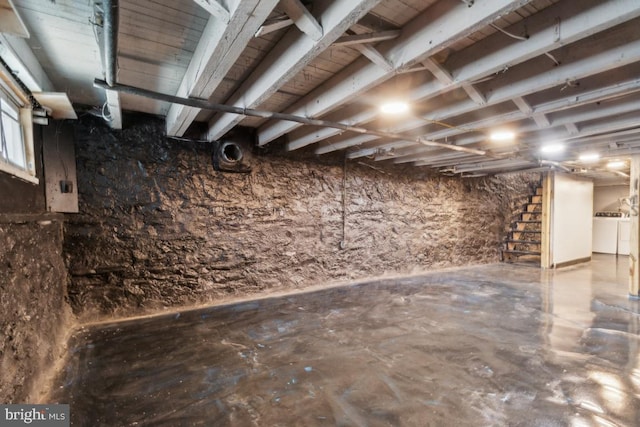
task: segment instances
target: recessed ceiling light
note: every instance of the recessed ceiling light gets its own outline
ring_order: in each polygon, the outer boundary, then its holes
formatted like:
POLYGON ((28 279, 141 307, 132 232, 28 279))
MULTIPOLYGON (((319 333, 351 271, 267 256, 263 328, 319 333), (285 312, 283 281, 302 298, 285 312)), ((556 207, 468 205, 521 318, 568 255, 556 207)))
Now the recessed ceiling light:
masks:
POLYGON ((400 101, 391 101, 384 104, 380 107, 381 112, 388 114, 401 114, 406 112, 409 110, 409 106, 407 103, 400 101))
POLYGON ((625 167, 627 162, 619 160, 615 160, 607 163, 606 167, 609 169, 621 169, 625 167))
POLYGON ((579 156, 579 160, 583 162, 595 162, 600 159, 600 157, 599 153, 590 152, 588 153, 584 153, 579 156))
POLYGON ((561 143, 550 143, 542 146, 541 151, 542 153, 549 154, 553 154, 560 153, 564 151, 566 147, 565 144, 561 143))
POLYGON ((495 131, 490 134, 490 139, 495 142, 507 142, 512 141, 514 140, 516 135, 513 131, 503 130, 499 130, 501 131, 495 131))

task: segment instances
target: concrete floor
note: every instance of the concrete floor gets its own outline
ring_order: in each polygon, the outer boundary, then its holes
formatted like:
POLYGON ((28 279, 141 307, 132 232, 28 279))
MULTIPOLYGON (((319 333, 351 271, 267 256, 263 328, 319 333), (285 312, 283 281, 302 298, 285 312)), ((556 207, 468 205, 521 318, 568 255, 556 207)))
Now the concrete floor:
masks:
POLYGON ((457 269, 398 280, 385 280, 281 297, 258 300, 145 319, 84 328, 72 339, 70 357, 49 400, 71 404, 73 426, 194 426, 297 426, 333 425, 350 426, 640 426, 640 306, 627 298, 628 258, 596 255, 591 263, 550 272, 527 266, 500 264, 457 269))

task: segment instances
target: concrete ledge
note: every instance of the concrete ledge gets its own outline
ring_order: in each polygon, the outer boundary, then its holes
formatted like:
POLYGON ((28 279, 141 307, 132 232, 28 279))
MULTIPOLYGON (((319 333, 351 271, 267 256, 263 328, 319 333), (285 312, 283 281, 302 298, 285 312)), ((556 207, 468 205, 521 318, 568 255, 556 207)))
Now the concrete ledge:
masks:
POLYGON ((0 214, 0 224, 15 223, 28 223, 45 221, 49 221, 64 222, 64 215, 57 213, 45 213, 31 214, 17 213, 15 214, 11 213, 9 214, 0 214))

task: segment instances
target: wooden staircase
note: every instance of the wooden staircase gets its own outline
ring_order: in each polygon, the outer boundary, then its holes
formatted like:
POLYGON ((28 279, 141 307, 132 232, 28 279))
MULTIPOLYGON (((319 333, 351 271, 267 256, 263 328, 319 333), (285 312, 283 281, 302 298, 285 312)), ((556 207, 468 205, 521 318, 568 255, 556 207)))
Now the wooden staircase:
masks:
POLYGON ((541 255, 542 206, 542 186, 538 185, 535 190, 534 194, 528 196, 528 200, 521 206, 521 210, 515 215, 508 233, 504 241, 501 256, 503 262, 525 261, 530 262, 539 262, 541 255))

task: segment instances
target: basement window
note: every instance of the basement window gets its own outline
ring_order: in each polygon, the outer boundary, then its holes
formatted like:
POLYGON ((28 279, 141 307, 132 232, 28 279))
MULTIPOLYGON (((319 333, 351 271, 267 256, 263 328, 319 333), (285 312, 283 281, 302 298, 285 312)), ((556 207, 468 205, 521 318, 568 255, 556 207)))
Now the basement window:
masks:
POLYGON ((34 155, 31 112, 31 108, 21 108, 17 96, 6 87, 0 87, 0 171, 10 174, 25 181, 37 184, 38 180, 35 175, 35 162, 34 155))

